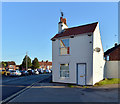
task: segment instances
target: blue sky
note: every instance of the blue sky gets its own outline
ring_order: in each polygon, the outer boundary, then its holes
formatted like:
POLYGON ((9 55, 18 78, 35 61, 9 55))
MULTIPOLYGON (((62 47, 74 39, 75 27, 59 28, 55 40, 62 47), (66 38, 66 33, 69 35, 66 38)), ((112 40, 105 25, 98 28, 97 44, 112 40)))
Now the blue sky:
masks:
POLYGON ((7 61, 15 61, 17 65, 18 64, 21 64, 27 50, 29 56, 32 60, 36 57, 40 60, 38 61, 45 60, 52 60, 52 43, 50 39, 58 32, 58 24, 60 16, 60 9, 64 12, 64 16, 67 20, 67 23, 68 27, 72 27, 81 25, 98 21, 100 25, 100 29, 103 46, 104 51, 113 46, 116 41, 117 43, 118 37, 118 3, 116 2, 80 2, 76 3, 68 2, 45 2, 47 3, 41 2, 11 2, 4 2, 2 5, 2 60, 7 61))

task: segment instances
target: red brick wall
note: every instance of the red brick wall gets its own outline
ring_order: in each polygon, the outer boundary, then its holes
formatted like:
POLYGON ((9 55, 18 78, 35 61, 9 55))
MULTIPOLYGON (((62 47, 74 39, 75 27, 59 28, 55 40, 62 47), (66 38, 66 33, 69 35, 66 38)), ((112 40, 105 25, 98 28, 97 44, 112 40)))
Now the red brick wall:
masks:
POLYGON ((120 47, 118 47, 118 48, 114 50, 114 51, 109 54, 109 61, 120 61, 120 47))

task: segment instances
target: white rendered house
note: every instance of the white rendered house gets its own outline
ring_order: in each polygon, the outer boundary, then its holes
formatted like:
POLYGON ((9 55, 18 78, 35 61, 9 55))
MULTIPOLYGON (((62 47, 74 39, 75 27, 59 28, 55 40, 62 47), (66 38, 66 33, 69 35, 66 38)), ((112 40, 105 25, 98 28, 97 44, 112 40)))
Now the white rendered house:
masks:
POLYGON ((103 79, 104 75, 104 62, 105 64, 104 57, 104 53, 103 49, 100 35, 99 24, 98 22, 90 24, 80 26, 76 27, 68 28, 67 24, 66 23, 66 19, 62 17, 61 16, 60 21, 58 24, 58 34, 57 34, 51 39, 52 41, 52 81, 54 82, 67 83, 71 83, 81 85, 93 85, 103 79))

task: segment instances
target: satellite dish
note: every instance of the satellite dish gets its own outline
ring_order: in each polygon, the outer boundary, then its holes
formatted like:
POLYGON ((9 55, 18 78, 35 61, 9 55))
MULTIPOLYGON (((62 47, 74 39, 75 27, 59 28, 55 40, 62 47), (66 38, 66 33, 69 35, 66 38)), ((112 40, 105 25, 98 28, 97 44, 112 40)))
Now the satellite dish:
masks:
POLYGON ((100 52, 102 50, 98 47, 97 46, 94 50, 97 52, 100 52))

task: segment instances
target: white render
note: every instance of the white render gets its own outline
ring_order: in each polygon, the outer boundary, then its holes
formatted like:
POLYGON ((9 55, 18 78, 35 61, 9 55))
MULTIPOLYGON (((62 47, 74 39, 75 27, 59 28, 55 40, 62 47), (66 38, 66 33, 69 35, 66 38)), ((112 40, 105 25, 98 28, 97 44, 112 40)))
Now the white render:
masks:
POLYGON ((62 31, 67 28, 69 27, 65 24, 61 22, 59 22, 58 25, 58 33, 62 32, 62 31))
POLYGON ((99 24, 97 24, 95 31, 93 33, 89 33, 77 35, 73 38, 68 37, 64 37, 57 39, 54 41, 52 41, 52 78, 53 82, 70 83, 78 84, 77 83, 77 63, 86 63, 86 81, 86 85, 93 85, 97 82, 103 79, 104 65, 105 61, 104 60, 104 54, 101 41, 99 29, 99 24), (65 38, 69 38, 70 52, 70 54, 68 55, 60 55, 59 52, 59 43, 60 39, 64 39, 65 38), (60 75, 60 64, 68 64, 69 62, 69 78, 61 78, 60 75), (97 47, 98 47, 102 50, 100 52, 96 52, 93 50, 97 47), (88 36, 88 34, 91 34, 91 36, 88 36), (91 41, 92 43, 89 42, 91 41))
POLYGON ((93 84, 96 84, 94 83, 98 82, 104 78, 104 66, 105 62, 104 57, 104 53, 101 40, 99 26, 99 22, 93 34, 93 84), (102 50, 99 52, 94 51, 94 50, 97 46, 98 47, 102 50))

